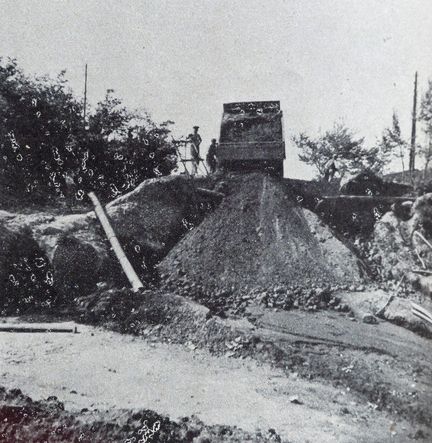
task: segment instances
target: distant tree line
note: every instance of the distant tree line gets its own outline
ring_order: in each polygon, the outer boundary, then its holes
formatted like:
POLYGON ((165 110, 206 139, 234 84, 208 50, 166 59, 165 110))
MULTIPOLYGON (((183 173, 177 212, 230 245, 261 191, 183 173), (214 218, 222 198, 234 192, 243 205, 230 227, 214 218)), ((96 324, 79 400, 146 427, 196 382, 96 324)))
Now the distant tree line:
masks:
POLYGON ((41 203, 54 196, 61 197, 65 195, 69 183, 74 182, 75 199, 81 200, 87 192, 94 190, 104 199, 113 198, 132 189, 145 179, 169 174, 176 166, 175 152, 169 139, 171 120, 157 125, 144 110, 129 111, 115 95, 113 90, 108 90, 103 101, 99 102, 94 110, 87 110, 87 119, 83 120, 83 101, 74 95, 65 77, 65 70, 54 78, 46 76, 37 77, 26 75, 15 60, 0 58, 0 183, 12 186, 17 195, 28 196, 41 203))
MULTIPOLYGON (((335 124, 333 128, 314 138, 302 132, 292 139, 299 149, 299 156, 300 160, 314 167, 319 178, 324 178, 329 162, 337 162, 338 173, 340 178, 349 173, 354 174, 366 169, 376 173, 382 173, 385 167, 395 159, 400 159, 403 172, 405 168, 405 158, 410 147, 410 143, 402 134, 399 119, 396 113, 393 112, 392 125, 384 130, 382 135, 373 146, 366 146, 364 138, 356 136, 356 134, 343 124, 335 124)), ((416 143, 416 153, 423 159, 425 172, 432 160, 432 81, 430 80, 426 91, 421 100, 419 112, 417 119, 425 136, 426 143, 416 143)))

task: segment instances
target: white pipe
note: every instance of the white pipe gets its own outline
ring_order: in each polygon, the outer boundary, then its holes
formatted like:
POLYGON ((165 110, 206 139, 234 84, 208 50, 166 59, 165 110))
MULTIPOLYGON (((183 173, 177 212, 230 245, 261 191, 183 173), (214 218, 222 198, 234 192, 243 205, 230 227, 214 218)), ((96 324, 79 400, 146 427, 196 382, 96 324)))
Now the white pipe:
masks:
POLYGON ((143 287, 142 283, 124 252, 108 219, 103 208, 93 191, 88 194, 94 205, 96 214, 115 253, 118 260, 132 287, 134 292, 143 287))
POLYGON ((417 317, 429 323, 430 324, 432 324, 432 320, 428 317, 424 315, 420 312, 419 312, 414 309, 412 309, 411 312, 417 317))

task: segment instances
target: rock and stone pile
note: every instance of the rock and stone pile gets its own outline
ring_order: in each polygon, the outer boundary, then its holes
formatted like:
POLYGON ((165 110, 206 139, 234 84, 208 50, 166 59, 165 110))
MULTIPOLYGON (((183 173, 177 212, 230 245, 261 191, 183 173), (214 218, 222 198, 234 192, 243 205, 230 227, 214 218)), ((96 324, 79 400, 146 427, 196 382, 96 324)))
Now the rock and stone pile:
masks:
POLYGON ((412 221, 405 222, 400 220, 393 212, 388 212, 377 223, 369 242, 366 245, 369 260, 378 272, 379 277, 383 280, 399 280, 408 270, 419 267, 420 263, 415 253, 412 241, 412 221))
POLYGON ((432 242, 432 194, 427 194, 418 198, 412 207, 410 218, 400 217, 397 211, 389 211, 376 223, 374 231, 368 240, 363 245, 368 261, 376 270, 381 280, 400 280, 403 276, 407 276, 413 270, 432 269, 432 248, 427 244, 432 242))

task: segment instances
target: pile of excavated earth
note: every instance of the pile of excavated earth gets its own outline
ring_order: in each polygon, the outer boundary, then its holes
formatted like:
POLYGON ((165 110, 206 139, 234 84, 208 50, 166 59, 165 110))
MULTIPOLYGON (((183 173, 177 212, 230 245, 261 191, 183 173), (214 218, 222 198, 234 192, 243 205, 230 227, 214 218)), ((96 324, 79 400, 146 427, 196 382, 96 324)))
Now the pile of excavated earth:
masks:
POLYGON ((361 279, 356 257, 318 218, 314 213, 298 205, 293 192, 279 180, 267 176, 257 175, 249 175, 241 180, 236 191, 226 197, 219 207, 196 228, 171 249, 167 256, 160 264, 161 273, 175 276, 212 290, 230 290, 234 291, 258 288, 271 288, 283 285, 291 287, 331 286, 351 284, 360 284, 361 279))
POLYGON ((159 265, 161 275, 168 288, 180 288, 182 294, 205 300, 211 306, 228 301, 227 305, 232 305, 232 295, 237 299, 241 296, 245 301, 257 297, 271 305, 272 294, 278 294, 278 303, 286 308, 306 304, 311 298, 318 303, 329 303, 332 291, 345 286, 362 286, 362 276, 357 257, 343 241, 311 211, 298 204, 299 195, 295 192, 295 188, 275 178, 259 174, 252 174, 235 178, 231 182, 228 194, 214 212, 208 215, 199 226, 189 232, 169 252, 159 265))

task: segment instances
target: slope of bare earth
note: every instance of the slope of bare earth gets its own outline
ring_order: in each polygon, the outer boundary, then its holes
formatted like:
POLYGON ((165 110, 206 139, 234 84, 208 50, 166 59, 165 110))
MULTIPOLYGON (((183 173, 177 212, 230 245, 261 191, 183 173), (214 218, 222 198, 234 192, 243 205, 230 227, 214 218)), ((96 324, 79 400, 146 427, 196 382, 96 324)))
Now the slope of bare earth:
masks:
MULTIPOLYGON (((36 400, 54 395, 71 411, 86 409, 111 410, 96 416, 99 422, 108 421, 117 409, 151 409, 174 420, 181 416, 195 415, 207 425, 222 425, 237 426, 253 435, 259 427, 261 436, 279 434, 284 442, 383 442, 388 441, 405 442, 414 437, 427 436, 428 431, 413 419, 408 421, 395 413, 381 410, 360 396, 345 383, 335 386, 322 379, 309 380, 301 374, 293 372, 289 375, 284 371, 248 358, 238 359, 214 356, 202 349, 166 343, 157 343, 78 324, 79 334, 1 334, 0 339, 1 353, 4 357, 2 369, 2 385, 8 388, 19 388, 36 400)), ((333 353, 334 343, 326 344, 327 337, 314 341, 309 336, 310 332, 294 325, 302 320, 297 319, 284 337, 283 331, 277 332, 286 349, 302 341, 310 344, 308 365, 303 365, 306 372, 313 361, 313 354, 333 353), (298 335, 295 339, 289 338, 291 334, 298 335)), ((335 367, 334 371, 358 376, 357 372, 364 363, 361 351, 351 365, 335 367)), ((374 368, 374 359, 384 359, 373 354, 369 360, 370 370, 379 372, 383 365, 379 361, 374 368)), ((388 380, 402 374, 390 365, 387 370, 388 380)), ((230 441, 216 437, 206 440, 192 439, 187 441, 230 441)), ((278 441, 270 439, 246 438, 242 441, 278 441)), ((338 349, 335 353, 356 352, 348 349, 338 349)), ((91 412, 82 411, 81 418, 85 420, 91 412)), ((367 339, 363 346, 369 348, 371 340, 367 339)), ((401 353, 406 356, 406 349, 401 347, 401 353)))
MULTIPOLYGON (((59 215, 59 208, 46 208, 45 212, 20 212, 16 213, 0 210, 0 238, 7 229, 19 237, 33 237, 43 255, 47 257, 54 277, 53 285, 56 291, 65 299, 80 294, 86 295, 94 291, 98 282, 109 282, 121 287, 128 284, 93 211, 82 213, 59 215)), ((164 256, 186 231, 191 222, 198 222, 206 210, 196 214, 193 197, 194 193, 189 179, 182 175, 146 180, 134 190, 110 202, 106 207, 108 215, 120 241, 128 256, 140 276, 147 277, 154 262, 164 256)), ((212 179, 200 178, 196 180, 196 186, 209 185, 212 179)), ((201 198, 200 202, 204 204, 206 198, 201 198)))
MULTIPOLYGON (((189 218, 193 201, 193 190, 189 179, 183 175, 176 175, 143 181, 139 186, 132 191, 110 202, 106 207, 107 212, 118 237, 132 238, 145 247, 160 254, 164 254, 179 238, 185 229, 183 219, 189 218)), ((29 228, 37 242, 51 261, 59 236, 72 235, 102 251, 108 249, 104 243, 105 239, 93 211, 63 215, 59 215, 59 208, 50 211, 47 207, 45 211, 31 213, 0 211, 0 219, 6 227, 18 233, 25 227, 29 228)), ((197 186, 203 183, 207 183, 210 179, 200 178, 197 182, 197 186)))

